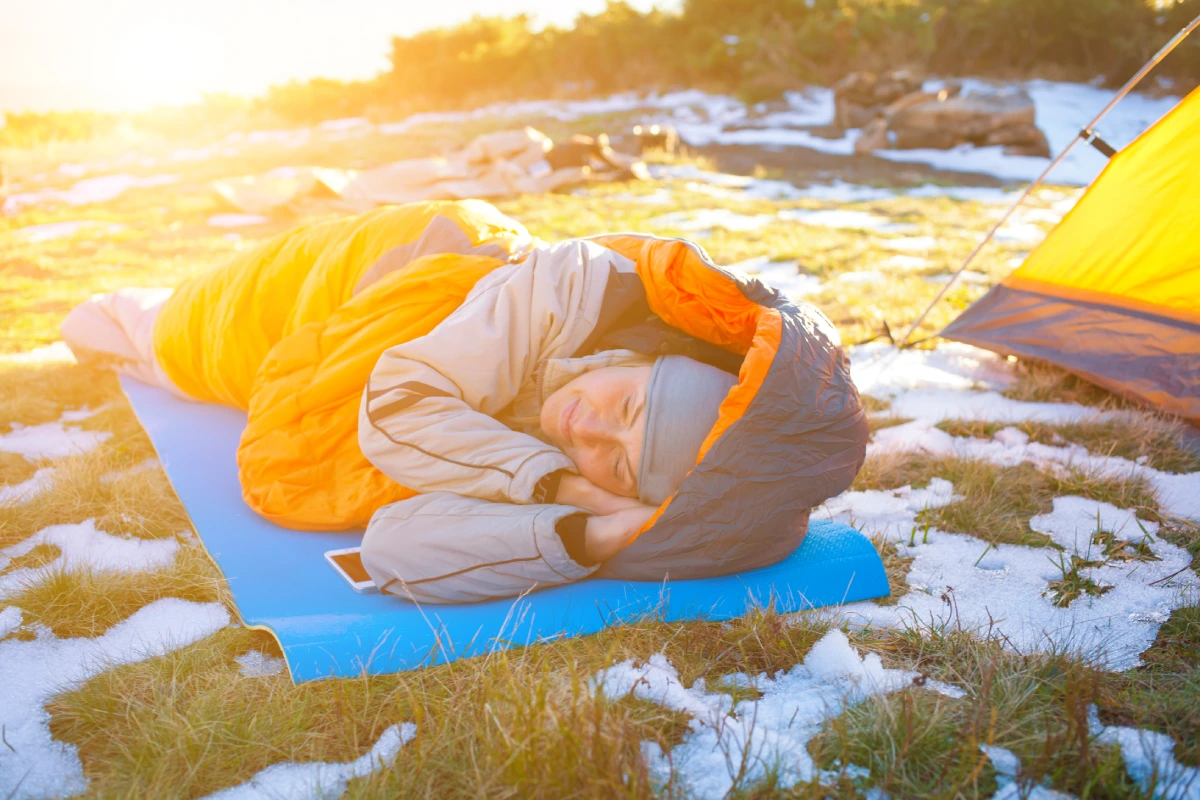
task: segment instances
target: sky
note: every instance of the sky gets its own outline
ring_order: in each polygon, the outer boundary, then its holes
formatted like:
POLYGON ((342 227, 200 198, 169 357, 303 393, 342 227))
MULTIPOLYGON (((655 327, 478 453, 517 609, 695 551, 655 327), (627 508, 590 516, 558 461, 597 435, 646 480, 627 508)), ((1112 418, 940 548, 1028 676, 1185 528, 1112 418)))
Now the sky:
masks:
MULTIPOLYGON (((367 78, 389 69, 390 37, 464 21, 474 14, 507 15, 528 12, 541 24, 569 25, 579 12, 596 13, 604 8, 604 0, 0 0, 0 111, 94 110, 141 110, 155 105, 191 103, 206 93, 259 94, 269 85, 318 77, 345 79, 367 78)), ((653 0, 631 0, 631 5, 643 9, 664 3, 653 0)))

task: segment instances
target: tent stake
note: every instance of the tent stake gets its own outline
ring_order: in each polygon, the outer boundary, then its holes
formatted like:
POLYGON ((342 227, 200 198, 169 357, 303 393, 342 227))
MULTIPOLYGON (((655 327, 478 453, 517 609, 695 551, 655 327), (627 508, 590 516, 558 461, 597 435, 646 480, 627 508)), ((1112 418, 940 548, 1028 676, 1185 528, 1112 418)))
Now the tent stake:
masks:
POLYGON ((900 349, 907 347, 913 333, 985 246, 990 242, 996 233, 1031 193, 1038 188, 1050 173, 1066 156, 1079 141, 1089 136, 1094 136, 1093 129, 1096 124, 1186 37, 1200 25, 1200 15, 1182 29, 1169 41, 1138 71, 1091 121, 1081 128, 1079 132, 1063 150, 1011 205, 970 253, 921 314, 912 324, 896 347, 900 349))

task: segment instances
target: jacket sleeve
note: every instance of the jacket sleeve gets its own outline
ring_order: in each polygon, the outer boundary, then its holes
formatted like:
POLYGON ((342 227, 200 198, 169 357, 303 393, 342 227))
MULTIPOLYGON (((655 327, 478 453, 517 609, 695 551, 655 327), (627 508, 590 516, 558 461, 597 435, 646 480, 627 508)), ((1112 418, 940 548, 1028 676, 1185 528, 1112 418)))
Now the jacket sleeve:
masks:
POLYGON ((418 496, 383 507, 373 516, 363 540, 361 558, 365 568, 382 592, 422 603, 462 603, 514 596, 530 590, 577 581, 593 573, 598 566, 581 566, 570 559, 556 528, 559 521, 580 511, 565 505, 520 505, 497 503, 441 492, 418 496))
POLYGON ((360 405, 359 439, 362 452, 377 468, 397 482, 420 493, 443 491, 499 502, 531 503, 539 480, 556 470, 575 468, 560 450, 531 436, 511 430, 493 417, 511 404, 520 389, 531 382, 542 359, 572 355, 594 328, 612 263, 624 257, 591 242, 574 241, 535 250, 521 263, 498 270, 482 280, 462 306, 427 335, 387 349, 373 370, 360 405))

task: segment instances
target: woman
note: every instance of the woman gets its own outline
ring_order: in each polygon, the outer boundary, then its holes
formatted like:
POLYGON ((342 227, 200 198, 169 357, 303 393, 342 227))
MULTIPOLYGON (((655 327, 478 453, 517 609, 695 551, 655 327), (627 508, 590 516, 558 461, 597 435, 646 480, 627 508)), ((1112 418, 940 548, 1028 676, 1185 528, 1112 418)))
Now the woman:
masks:
POLYGON ((403 206, 289 232, 220 269, 190 280, 169 296, 122 293, 97 297, 71 313, 62 334, 81 360, 98 359, 189 397, 247 408, 249 419, 237 456, 244 497, 253 510, 281 524, 302 529, 342 529, 367 522, 362 562, 383 591, 423 602, 459 602, 506 596, 599 573, 614 578, 657 580, 724 574, 771 564, 790 554, 805 536, 809 509, 846 488, 865 457, 866 421, 833 328, 812 306, 792 303, 770 288, 714 264, 692 243, 627 234, 543 245, 487 204, 469 201, 403 206))
POLYGON ((654 359, 625 348, 580 353, 615 275, 636 276, 634 262, 597 243, 576 240, 534 249, 524 260, 484 277, 464 304, 428 334, 383 352, 366 386, 358 427, 361 450, 379 470, 420 494, 382 509, 371 519, 363 545, 363 564, 382 590, 428 601, 457 601, 520 593, 529 588, 583 578, 622 549, 681 485, 718 417, 720 405, 737 381, 733 375, 679 354, 654 359))

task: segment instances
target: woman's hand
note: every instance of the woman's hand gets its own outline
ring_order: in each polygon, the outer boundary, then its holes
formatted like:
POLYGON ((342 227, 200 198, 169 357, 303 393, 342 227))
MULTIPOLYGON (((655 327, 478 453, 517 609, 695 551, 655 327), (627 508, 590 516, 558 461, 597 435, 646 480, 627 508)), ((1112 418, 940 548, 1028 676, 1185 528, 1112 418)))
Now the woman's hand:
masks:
POLYGON ((635 498, 624 497, 605 490, 580 475, 566 473, 561 479, 555 501, 557 503, 576 507, 595 515, 609 515, 621 510, 635 509, 643 505, 635 498))
POLYGON ((625 508, 608 514, 588 517, 585 530, 585 545, 588 558, 595 564, 608 560, 631 542, 638 532, 653 515, 657 509, 637 502, 634 507, 625 508))

